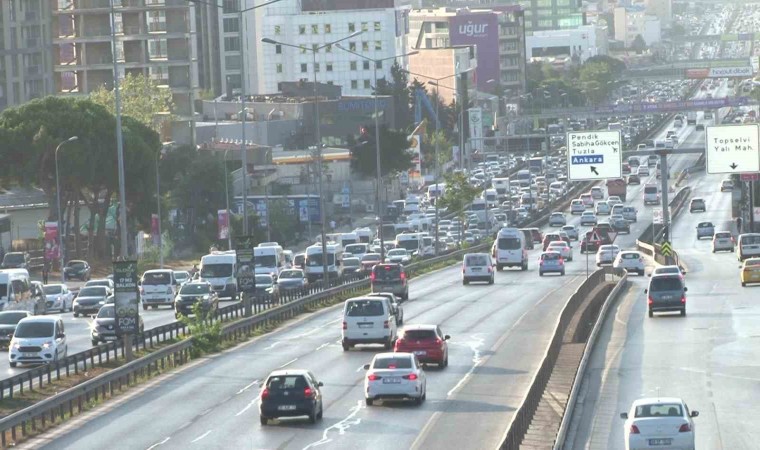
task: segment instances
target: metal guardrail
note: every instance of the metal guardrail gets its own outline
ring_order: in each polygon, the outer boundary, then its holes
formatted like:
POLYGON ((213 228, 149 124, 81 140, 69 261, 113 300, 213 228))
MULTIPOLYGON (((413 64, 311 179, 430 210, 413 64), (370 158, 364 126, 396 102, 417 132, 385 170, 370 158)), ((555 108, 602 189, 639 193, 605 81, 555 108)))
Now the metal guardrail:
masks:
POLYGON ((606 298, 602 306, 587 340, 581 360, 572 385, 565 410, 555 442, 553 450, 563 450, 566 436, 572 422, 574 409, 576 404, 582 381, 597 339, 611 305, 628 282, 628 275, 626 271, 606 298))
MULTIPOLYGON (((681 266, 680 259, 676 250, 673 251, 672 261, 660 253, 660 247, 659 242, 662 238, 665 229, 660 225, 657 230, 654 224, 650 224, 642 233, 636 241, 636 246, 638 250, 654 258, 657 263, 665 265, 675 264, 681 266)), ((691 193, 691 189, 688 185, 679 190, 670 203, 672 210, 671 225, 672 227, 672 221, 682 210, 691 193)))
POLYGON ((562 346, 566 329, 578 312, 579 307, 592 291, 605 281, 607 275, 617 273, 624 275, 608 266, 594 272, 583 282, 569 299, 557 320, 554 333, 545 353, 541 365, 532 380, 527 394, 513 416, 511 421, 504 435, 500 446, 500 450, 518 450, 523 439, 528 430, 536 410, 551 376, 562 346))

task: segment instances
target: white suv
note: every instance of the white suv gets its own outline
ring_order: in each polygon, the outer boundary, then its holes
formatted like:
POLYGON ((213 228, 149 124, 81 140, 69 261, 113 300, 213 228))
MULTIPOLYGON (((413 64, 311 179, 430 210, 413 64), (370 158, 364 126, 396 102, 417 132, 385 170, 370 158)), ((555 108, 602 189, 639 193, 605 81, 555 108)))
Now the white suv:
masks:
POLYGON ((342 333, 341 332, 343 350, 347 351, 352 347, 358 344, 382 344, 388 350, 392 348, 397 336, 397 321, 391 303, 387 298, 369 297, 359 297, 346 300, 344 307, 342 333))
POLYGON ((643 276, 645 273, 645 265, 643 257, 641 253, 637 251, 623 251, 618 254, 613 263, 613 267, 617 269, 621 268, 626 270, 630 273, 636 272, 639 276, 643 276))
POLYGON ((471 254, 465 254, 463 258, 462 275, 463 285, 467 285, 471 281, 484 281, 490 284, 494 284, 494 265, 490 254, 486 253, 473 253, 471 254))
POLYGON ((52 363, 67 358, 67 342, 62 318, 57 316, 34 316, 25 318, 19 321, 9 346, 9 361, 11 367, 15 367, 20 363, 52 363))

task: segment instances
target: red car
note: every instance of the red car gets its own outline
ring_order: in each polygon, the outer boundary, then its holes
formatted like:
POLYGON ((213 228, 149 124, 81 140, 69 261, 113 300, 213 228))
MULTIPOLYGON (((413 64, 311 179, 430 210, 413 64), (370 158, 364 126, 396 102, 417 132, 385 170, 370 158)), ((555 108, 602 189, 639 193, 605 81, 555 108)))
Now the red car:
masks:
POLYGON ((543 251, 546 251, 551 241, 559 241, 563 240, 559 233, 546 233, 543 238, 542 247, 543 251))
POLYGON ((444 335, 439 326, 433 325, 411 325, 405 327, 398 335, 394 349, 395 352, 404 352, 413 353, 421 363, 435 363, 442 369, 448 365, 448 346, 447 342, 451 337, 448 335, 444 335))

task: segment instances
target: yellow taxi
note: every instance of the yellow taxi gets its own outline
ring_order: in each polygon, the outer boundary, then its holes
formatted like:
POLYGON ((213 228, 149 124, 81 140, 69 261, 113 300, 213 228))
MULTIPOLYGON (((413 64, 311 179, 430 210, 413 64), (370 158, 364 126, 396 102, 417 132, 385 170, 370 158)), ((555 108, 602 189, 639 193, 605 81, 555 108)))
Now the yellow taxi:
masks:
POLYGON ((745 286, 750 283, 760 283, 760 258, 747 258, 743 263, 741 267, 741 271, 740 276, 742 286, 745 286))

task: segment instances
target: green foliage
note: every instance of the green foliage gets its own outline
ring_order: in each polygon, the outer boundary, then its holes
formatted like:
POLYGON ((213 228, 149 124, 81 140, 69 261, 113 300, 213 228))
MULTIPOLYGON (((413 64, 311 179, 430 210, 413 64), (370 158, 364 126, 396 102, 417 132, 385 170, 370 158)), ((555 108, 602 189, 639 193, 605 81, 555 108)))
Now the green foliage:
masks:
POLYGON ((452 150, 452 143, 443 130, 435 131, 429 134, 428 140, 422 148, 423 167, 428 167, 434 170, 435 160, 435 150, 436 142, 438 145, 438 164, 441 166, 451 160, 452 150))
POLYGON ((646 50, 647 46, 646 42, 641 34, 637 34, 631 44, 631 49, 633 49, 636 53, 640 55, 641 54, 646 50))
POLYGON ((293 215, 289 213, 289 208, 286 200, 282 199, 269 200, 269 221, 271 240, 282 243, 290 242, 295 234, 297 223, 294 219, 293 215))
MULTIPOLYGON (((122 115, 130 116, 155 130, 159 130, 161 122, 170 118, 170 114, 174 107, 173 99, 171 91, 168 87, 162 87, 154 80, 141 74, 135 75, 127 74, 125 78, 119 81, 122 115)), ((95 102, 106 107, 111 113, 115 115, 115 98, 113 90, 101 87, 90 94, 90 98, 95 102)))
POLYGON ((607 56, 594 56, 586 61, 580 69, 579 74, 580 81, 587 96, 592 103, 596 104, 603 103, 608 97, 614 86, 615 81, 625 68, 625 64, 618 60, 607 56))
POLYGON ((446 174, 444 178, 446 184, 446 188, 444 194, 439 200, 441 206, 447 208, 449 212, 458 214, 456 215, 461 218, 464 217, 464 210, 481 191, 470 183, 466 175, 459 173, 446 174))
POLYGON ((217 320, 213 320, 213 313, 204 311, 201 300, 194 304, 192 309, 193 313, 190 317, 181 314, 178 319, 189 328, 193 341, 193 345, 191 349, 191 357, 196 358, 209 353, 218 352, 221 344, 221 321, 217 320))
POLYGON ((411 103, 412 95, 409 89, 407 89, 408 83, 408 75, 397 62, 399 61, 395 61, 391 68, 391 82, 384 78, 377 79, 377 89, 378 95, 389 95, 393 97, 395 122, 400 128, 404 129, 412 124, 412 116, 411 103))
MULTIPOLYGON (((380 131, 380 148, 382 176, 409 170, 412 166, 412 154, 410 150, 410 144, 405 131, 393 130, 381 126, 380 131)), ((366 136, 352 148, 351 163, 351 169, 362 175, 371 177, 376 175, 377 168, 374 127, 370 127, 366 136)))

